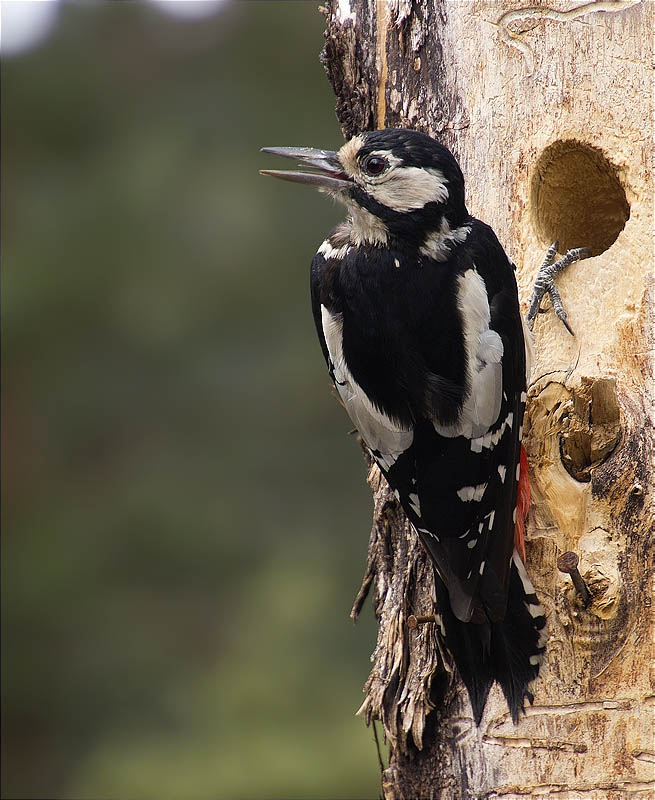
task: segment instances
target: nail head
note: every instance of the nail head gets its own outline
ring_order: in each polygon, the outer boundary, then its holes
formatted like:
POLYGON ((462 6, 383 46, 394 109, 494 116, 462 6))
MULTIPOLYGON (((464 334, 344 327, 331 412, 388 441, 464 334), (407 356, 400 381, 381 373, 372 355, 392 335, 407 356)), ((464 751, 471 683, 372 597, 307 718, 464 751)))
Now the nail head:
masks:
POLYGON ((559 571, 566 574, 570 574, 577 569, 579 562, 579 557, 574 551, 567 551, 559 556, 557 560, 557 567, 559 571))

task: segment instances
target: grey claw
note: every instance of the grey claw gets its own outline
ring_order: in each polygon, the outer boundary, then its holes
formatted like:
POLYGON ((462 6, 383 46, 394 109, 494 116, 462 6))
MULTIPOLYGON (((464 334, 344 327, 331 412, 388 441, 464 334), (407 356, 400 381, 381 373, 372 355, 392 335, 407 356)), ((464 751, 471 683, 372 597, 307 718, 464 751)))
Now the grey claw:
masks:
POLYGON ((559 242, 555 241, 549 248, 538 272, 534 286, 526 319, 529 329, 533 329, 535 317, 540 310, 540 305, 545 293, 548 292, 555 312, 571 335, 575 335, 567 320, 567 316, 561 298, 554 282, 556 276, 572 263, 592 255, 591 251, 587 248, 576 248, 569 250, 560 260, 554 261, 559 242))
POLYGON ((558 317, 572 336, 575 335, 567 320, 567 315, 559 292, 554 283, 548 288, 548 293, 551 299, 553 309, 558 317))

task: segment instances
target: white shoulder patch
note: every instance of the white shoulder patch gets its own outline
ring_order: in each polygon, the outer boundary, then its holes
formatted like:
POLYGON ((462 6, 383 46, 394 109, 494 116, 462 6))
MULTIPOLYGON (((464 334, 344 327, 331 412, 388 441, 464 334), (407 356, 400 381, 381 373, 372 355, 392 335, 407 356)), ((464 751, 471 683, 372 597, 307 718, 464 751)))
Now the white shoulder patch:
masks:
POLYGON ((398 456, 410 446, 413 440, 413 431, 404 429, 396 424, 383 413, 375 408, 363 390, 357 383, 348 368, 343 354, 342 337, 342 321, 339 316, 331 314, 325 306, 321 304, 322 327, 334 372, 334 377, 339 394, 353 423, 370 449, 378 451, 383 454, 383 459, 387 469, 394 463, 398 456))
MULTIPOLYGON (((445 203, 449 196, 445 176, 439 169, 408 166, 395 169, 393 168, 378 181, 369 178, 363 185, 364 189, 379 203, 398 212, 405 212, 422 208, 429 203, 434 202, 445 203)), ((384 153, 385 157, 390 161, 390 154, 384 153)))
POLYGON ((449 438, 462 435, 472 439, 484 436, 498 419, 502 401, 502 365, 503 345, 500 335, 490 328, 490 310, 484 281, 475 268, 471 268, 458 278, 458 306, 462 316, 468 375, 471 389, 465 400, 459 419, 456 423, 446 426, 433 423, 438 433, 449 438))

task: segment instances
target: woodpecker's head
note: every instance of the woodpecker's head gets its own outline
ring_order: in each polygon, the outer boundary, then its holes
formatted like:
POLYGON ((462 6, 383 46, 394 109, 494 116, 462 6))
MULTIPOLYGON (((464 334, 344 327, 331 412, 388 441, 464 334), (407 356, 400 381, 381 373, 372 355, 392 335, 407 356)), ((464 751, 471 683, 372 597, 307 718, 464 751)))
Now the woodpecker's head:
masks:
POLYGON ((284 147, 262 148, 264 152, 295 159, 302 164, 312 168, 312 172, 296 171, 261 170, 262 174, 314 186, 344 203, 351 215, 355 237, 366 243, 383 244, 391 237, 421 245, 428 234, 458 227, 468 216, 465 205, 463 176, 456 161, 448 149, 423 133, 404 129, 387 129, 361 133, 350 140, 338 151, 284 147))

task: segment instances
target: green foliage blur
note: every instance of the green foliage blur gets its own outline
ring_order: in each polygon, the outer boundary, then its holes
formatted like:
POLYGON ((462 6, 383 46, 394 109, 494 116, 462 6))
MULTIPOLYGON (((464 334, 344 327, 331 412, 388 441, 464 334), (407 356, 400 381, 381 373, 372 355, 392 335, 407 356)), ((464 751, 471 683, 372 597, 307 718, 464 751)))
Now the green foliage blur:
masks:
POLYGON ((364 463, 345 414, 332 395, 313 327, 308 298, 308 267, 315 249, 342 212, 310 189, 261 178, 257 168, 291 167, 257 151, 264 145, 339 146, 341 139, 329 83, 318 61, 324 22, 313 2, 274 2, 227 3, 214 16, 195 22, 174 20, 149 4, 132 2, 62 2, 59 27, 43 46, 2 63, 3 237, 3 798, 194 798, 374 797, 380 780, 372 734, 356 716, 374 642, 372 614, 354 627, 347 616, 362 575, 371 513, 364 463))

